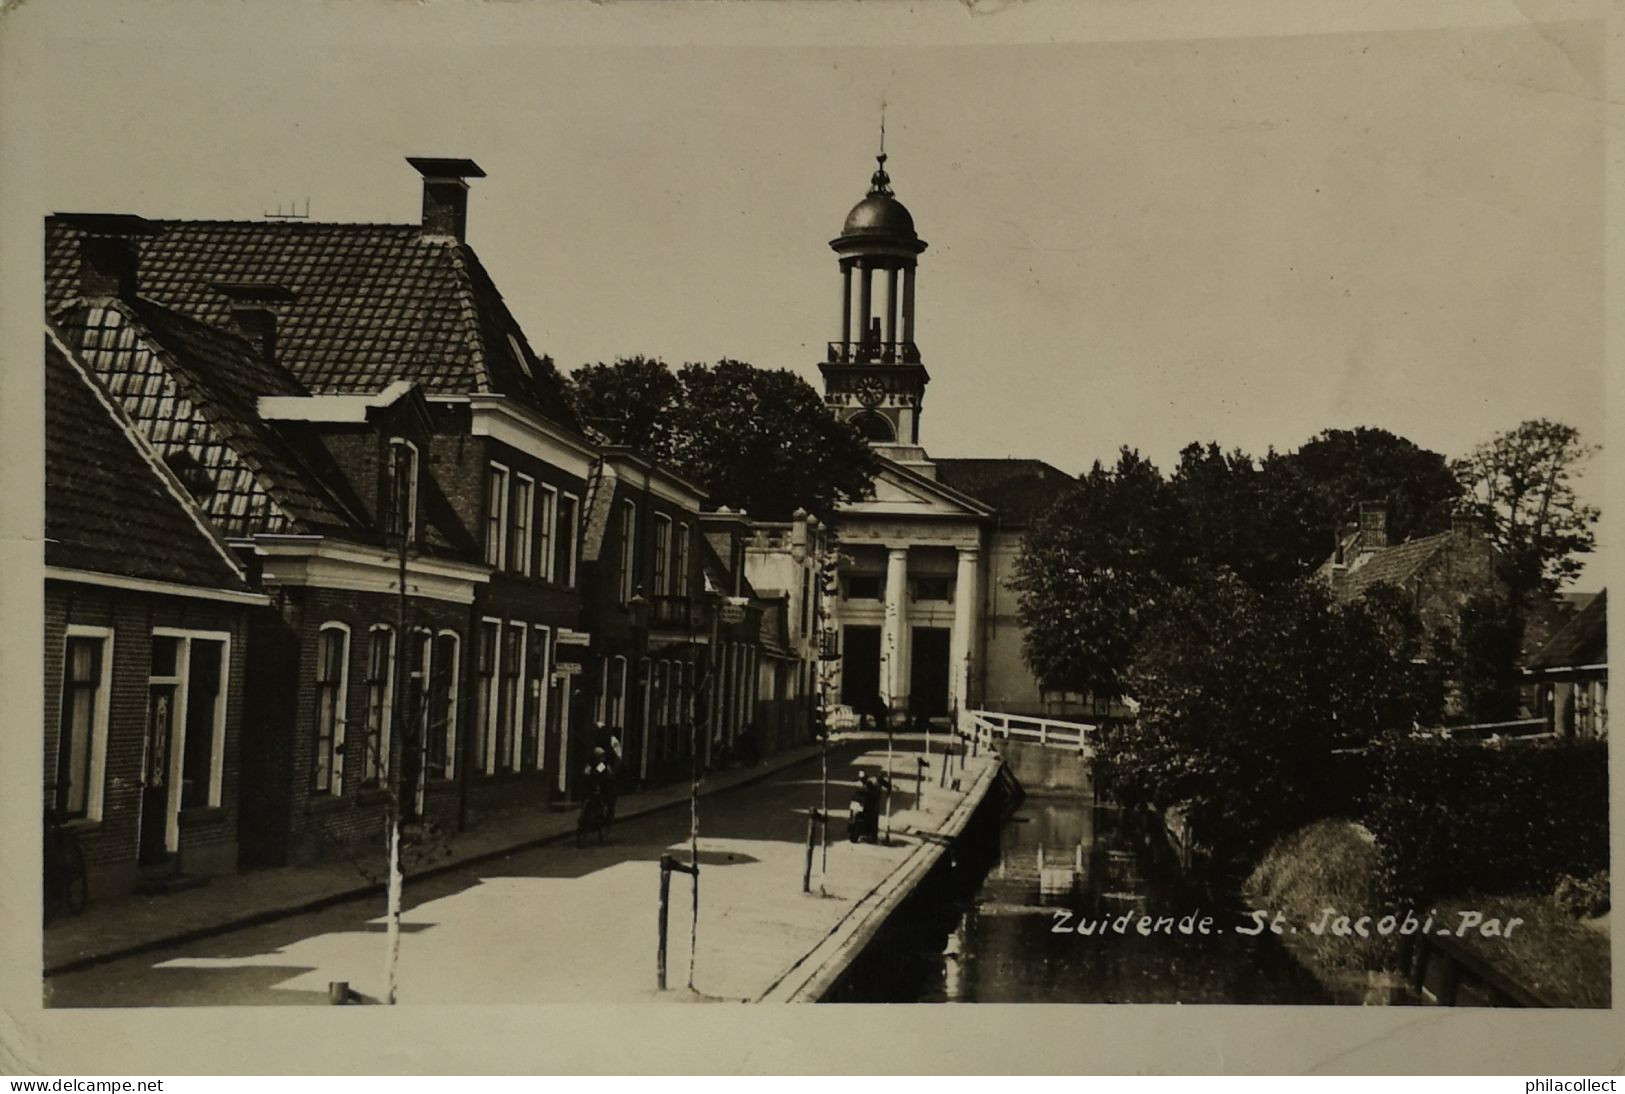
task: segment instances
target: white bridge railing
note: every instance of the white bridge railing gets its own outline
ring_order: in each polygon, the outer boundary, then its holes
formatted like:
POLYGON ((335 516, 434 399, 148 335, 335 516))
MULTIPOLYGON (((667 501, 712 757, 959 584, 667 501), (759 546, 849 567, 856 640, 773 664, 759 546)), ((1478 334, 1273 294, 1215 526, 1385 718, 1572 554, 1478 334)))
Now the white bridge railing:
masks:
POLYGON ((987 741, 997 738, 1032 742, 1047 746, 1085 751, 1091 749, 1091 738, 1098 729, 1097 725, 979 710, 961 711, 959 729, 962 735, 987 741))

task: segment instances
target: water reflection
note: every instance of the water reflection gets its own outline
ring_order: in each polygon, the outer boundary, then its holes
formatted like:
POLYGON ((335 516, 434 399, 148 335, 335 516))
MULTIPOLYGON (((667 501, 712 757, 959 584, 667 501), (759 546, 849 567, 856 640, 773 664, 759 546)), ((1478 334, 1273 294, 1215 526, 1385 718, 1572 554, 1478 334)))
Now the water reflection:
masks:
POLYGON ((1097 803, 1088 794, 1027 798, 1000 831, 997 856, 973 893, 960 894, 957 922, 947 929, 940 951, 915 966, 922 974, 911 992, 900 983, 893 987, 920 1001, 1322 1004, 1331 1001, 1309 975, 1268 935, 1255 938, 1232 933, 1240 917, 1184 885, 1159 832, 1109 803, 1097 803), (1077 933, 1078 922, 1118 918, 1124 913, 1172 918, 1212 915, 1214 935, 1199 934, 1077 933))

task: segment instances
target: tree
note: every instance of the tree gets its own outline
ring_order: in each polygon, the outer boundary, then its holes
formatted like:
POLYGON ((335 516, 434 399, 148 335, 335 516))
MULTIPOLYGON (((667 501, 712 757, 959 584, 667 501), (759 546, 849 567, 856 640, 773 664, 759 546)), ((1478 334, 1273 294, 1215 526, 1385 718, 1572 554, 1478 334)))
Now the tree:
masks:
POLYGON ((1481 593, 1470 597, 1459 612, 1460 636, 1453 653, 1463 712, 1470 722, 1495 722, 1517 718, 1520 703, 1517 668, 1521 652, 1524 622, 1519 605, 1492 593, 1481 593))
POLYGON ((1325 557, 1320 529, 1313 521, 1314 500, 1307 485, 1290 462, 1272 452, 1260 462, 1238 449, 1225 453, 1216 443, 1192 444, 1183 449, 1170 483, 1183 510, 1189 545, 1196 558, 1207 565, 1226 567, 1253 586, 1259 588, 1304 576, 1325 557))
POLYGON ((880 465, 877 456, 855 429, 831 415, 815 388, 787 369, 767 370, 725 358, 714 365, 686 364, 678 375, 683 394, 675 427, 674 459, 678 467, 707 486, 715 503, 743 509, 760 519, 785 520, 802 507, 828 523, 841 503, 867 498, 880 465))
POLYGON ((1355 515, 1360 502, 1381 501, 1387 505, 1389 537, 1395 542, 1447 529, 1453 503, 1463 490, 1445 457, 1383 429, 1360 427, 1353 430, 1324 430, 1286 458, 1301 477, 1312 502, 1310 517, 1321 533, 1317 562, 1332 554, 1340 528, 1355 515))
POLYGON ((683 392, 676 376, 663 361, 639 356, 620 358, 612 366, 600 363, 579 367, 568 380, 567 392, 573 408, 582 421, 606 436, 611 443, 629 446, 643 456, 667 463, 673 458, 673 427, 683 392))
POLYGON ((1014 585, 1018 594, 1026 660, 1046 686, 1120 696, 1145 622, 1180 581, 1188 553, 1178 499, 1155 466, 1126 446, 1110 471, 1098 463, 1029 530, 1016 563, 1014 585))
POLYGON ((1409 727, 1436 698, 1436 686, 1412 664, 1422 626, 1400 599, 1385 596, 1337 609, 1321 584, 1306 580, 1259 590, 1221 570, 1200 572, 1168 596, 1165 606, 1149 624, 1130 676, 1141 705, 1137 721, 1112 727, 1101 737, 1096 764, 1115 798, 1129 805, 1182 806, 1199 840, 1212 849, 1219 864, 1248 861, 1272 840, 1322 816, 1347 808, 1358 791, 1336 750, 1360 747, 1409 727))
POLYGON ((1583 443, 1577 428, 1545 419, 1533 419, 1482 444, 1452 466, 1465 491, 1465 510, 1476 517, 1501 554, 1504 578, 1517 604, 1527 610, 1577 575, 1584 565, 1579 557, 1593 550, 1599 510, 1578 501, 1572 484, 1584 462, 1601 449, 1583 443))
POLYGON ((577 369, 568 387, 576 412, 615 443, 624 444, 706 487, 714 504, 745 510, 759 519, 785 520, 802 507, 827 522, 841 503, 868 497, 880 462, 856 431, 830 414, 815 389, 789 370, 766 370, 726 358, 713 365, 688 363, 675 373, 659 360, 635 357, 577 369))

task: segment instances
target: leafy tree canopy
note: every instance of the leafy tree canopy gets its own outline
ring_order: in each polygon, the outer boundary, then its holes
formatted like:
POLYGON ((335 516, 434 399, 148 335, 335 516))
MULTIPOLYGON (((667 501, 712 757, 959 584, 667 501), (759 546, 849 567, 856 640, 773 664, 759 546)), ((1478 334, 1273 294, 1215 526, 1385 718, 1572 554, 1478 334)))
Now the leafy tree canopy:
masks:
POLYGON ((817 391, 790 370, 767 370, 727 358, 712 365, 691 363, 674 372, 660 360, 634 357, 580 368, 570 377, 569 392, 579 415, 611 438, 705 486, 715 504, 745 510, 759 519, 784 520, 800 507, 829 522, 839 504, 868 496, 879 461, 858 433, 829 413, 817 391))
POLYGON ((1387 504, 1389 537, 1393 543, 1447 529, 1455 500, 1463 491, 1444 456, 1380 428, 1360 427, 1352 430, 1330 429, 1319 433, 1286 458, 1301 478, 1313 507, 1307 515, 1320 530, 1317 562, 1332 553, 1340 527, 1356 518, 1359 504, 1372 500, 1387 504))
POLYGON ((1503 556, 1506 580, 1515 598, 1527 607, 1575 577, 1583 567, 1581 556, 1594 549, 1594 528, 1600 516, 1597 508, 1579 503, 1572 484, 1583 464, 1601 449, 1583 442, 1577 428, 1545 419, 1533 419, 1487 441, 1452 466, 1465 491, 1465 510, 1476 516, 1503 556))

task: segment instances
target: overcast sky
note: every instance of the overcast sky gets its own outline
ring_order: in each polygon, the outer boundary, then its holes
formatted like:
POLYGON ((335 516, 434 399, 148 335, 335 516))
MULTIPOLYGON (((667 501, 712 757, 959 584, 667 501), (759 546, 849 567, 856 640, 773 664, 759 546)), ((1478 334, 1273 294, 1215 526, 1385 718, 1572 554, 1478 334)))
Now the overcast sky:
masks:
MULTIPOLYGON (((248 219, 295 200, 321 220, 416 220, 419 179, 404 155, 471 156, 490 174, 472 185, 469 236, 535 345, 566 367, 638 352, 678 362, 731 356, 816 377, 824 342, 839 335, 839 277, 828 243, 868 184, 884 101, 892 181, 930 247, 920 262, 917 338, 931 375, 921 438, 936 456, 1036 456, 1074 473, 1130 444, 1167 468, 1185 442, 1211 439, 1252 451, 1295 447, 1323 427, 1382 426, 1452 456, 1529 416, 1552 416, 1603 440, 1602 32, 1596 23, 1488 25, 1462 29, 1174 38, 1152 23, 1115 41, 1050 43, 1001 14, 1000 32, 755 34, 756 41, 821 41, 823 46, 724 45, 714 16, 675 23, 690 41, 680 48, 646 45, 647 37, 544 25, 513 5, 476 5, 495 19, 363 20, 354 9, 267 33, 251 33, 238 5, 198 9, 185 39, 102 18, 59 22, 50 39, 63 63, 37 73, 48 90, 43 168, 51 208, 248 219)), ((1600 464, 1585 492, 1601 502, 1600 464)))

